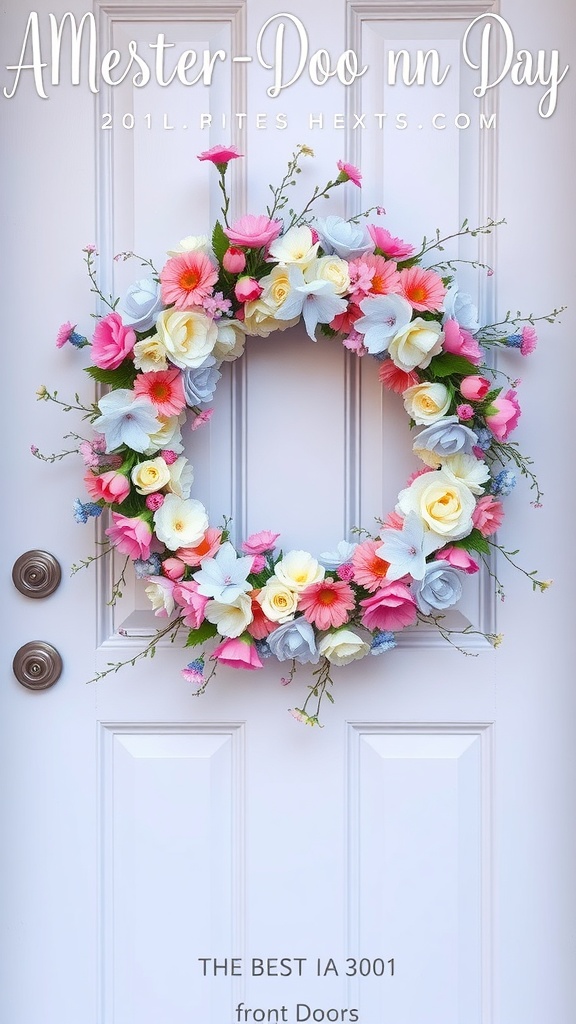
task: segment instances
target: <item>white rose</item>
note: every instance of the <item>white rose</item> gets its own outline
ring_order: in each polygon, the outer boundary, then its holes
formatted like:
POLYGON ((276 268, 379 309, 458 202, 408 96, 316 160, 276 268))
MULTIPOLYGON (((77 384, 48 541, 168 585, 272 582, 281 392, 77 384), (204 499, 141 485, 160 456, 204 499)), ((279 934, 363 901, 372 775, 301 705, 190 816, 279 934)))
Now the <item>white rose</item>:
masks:
POLYGON ((432 357, 440 353, 442 349, 443 336, 440 325, 435 321, 427 321, 420 317, 417 317, 395 335, 390 342, 388 348, 389 353, 395 365, 407 372, 413 371, 416 367, 425 368, 430 364, 432 357))
POLYGON ((194 547, 202 540, 209 524, 206 510, 200 501, 193 499, 183 499, 174 494, 167 494, 162 505, 154 514, 154 524, 157 537, 170 550, 174 551, 181 547, 194 547))
POLYGON ((314 280, 327 280, 332 284, 337 295, 343 295, 349 290, 350 286, 349 264, 344 260, 337 256, 324 256, 314 260, 305 272, 305 279, 308 283, 314 280))
POLYGON ((447 413, 451 402, 451 396, 446 386, 441 383, 424 382, 410 387, 403 392, 404 408, 417 425, 429 425, 441 418, 447 413))
POLYGON ((183 451, 183 446, 180 427, 186 420, 186 412, 182 411, 180 414, 169 417, 158 417, 161 424, 160 429, 154 434, 150 435, 150 447, 146 449, 144 454, 151 454, 159 449, 168 449, 173 451, 178 454, 183 451))
POLYGON ((205 618, 216 626, 221 636, 234 638, 240 636, 253 619, 251 598, 243 592, 234 601, 227 604, 212 600, 207 603, 205 610, 205 618))
POLYGON ((309 266, 316 257, 319 243, 314 243, 311 229, 306 224, 298 227, 293 227, 274 241, 269 249, 271 257, 280 263, 288 265, 297 265, 304 269, 309 266))
POLYGON ((134 355, 134 363, 135 367, 143 372, 150 372, 168 369, 168 364, 166 356, 166 349, 157 334, 149 338, 136 342, 133 349, 134 355))
POLYGON ((354 660, 362 658, 368 654, 371 647, 350 629, 339 629, 323 637, 319 644, 318 648, 320 655, 324 657, 332 664, 339 666, 347 665, 354 660))
POLYGON ((138 464, 132 469, 131 478, 137 492, 142 495, 147 495, 155 492, 161 489, 167 485, 170 479, 170 471, 163 457, 158 457, 138 464))
POLYGON ((240 357, 244 350, 246 334, 246 329, 240 321, 223 319, 217 322, 217 338, 212 354, 217 361, 232 361, 240 357))
POLYGON ((257 600, 260 604, 265 615, 270 621, 284 623, 292 619, 297 609, 298 597, 295 592, 273 576, 257 595, 257 600))
POLYGON ((442 461, 442 467, 448 476, 467 486, 473 494, 479 495, 483 493, 483 486, 490 477, 490 470, 487 464, 471 455, 462 453, 446 456, 442 461))
POLYGON ((182 239, 175 248, 167 251, 167 255, 171 257, 179 255, 185 252, 199 251, 207 253, 210 248, 208 236, 204 235, 195 236, 189 235, 182 239))
POLYGON ((275 575, 285 586, 297 593, 301 592, 307 587, 324 579, 326 569, 309 553, 302 550, 291 550, 275 565, 275 575))
POLYGON ((470 488, 443 469, 423 474, 415 479, 409 487, 401 491, 398 497, 397 510, 405 516, 412 512, 416 513, 436 538, 433 550, 439 548, 449 540, 458 540, 469 534, 473 528, 472 516, 476 502, 470 488))
POLYGON ((160 313, 156 323, 158 335, 171 362, 180 368, 199 367, 212 352, 217 336, 217 329, 213 320, 200 311, 190 310, 181 311, 170 308, 160 313))
POLYGON ((186 457, 180 456, 173 464, 168 467, 169 474, 168 491, 182 498, 188 498, 189 496, 194 477, 192 466, 186 457))
POLYGON ((149 577, 149 585, 145 587, 145 592, 151 603, 156 616, 170 616, 174 610, 175 604, 173 596, 173 582, 163 577, 149 577))

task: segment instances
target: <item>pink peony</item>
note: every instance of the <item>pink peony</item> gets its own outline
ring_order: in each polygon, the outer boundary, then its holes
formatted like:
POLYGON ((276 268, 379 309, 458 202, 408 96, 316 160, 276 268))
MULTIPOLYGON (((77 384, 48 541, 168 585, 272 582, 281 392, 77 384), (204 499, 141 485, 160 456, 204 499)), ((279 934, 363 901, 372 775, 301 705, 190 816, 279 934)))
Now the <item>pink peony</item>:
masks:
POLYGON ((353 553, 351 560, 354 567, 354 581, 372 593, 383 585, 389 564, 376 554, 376 550, 382 546, 380 541, 369 540, 357 545, 353 553))
POLYGON ((198 567, 204 558, 213 558, 216 553, 220 548, 222 535, 222 530, 214 527, 208 527, 203 538, 198 544, 193 547, 187 547, 179 548, 176 552, 176 556, 189 566, 194 567, 198 567))
POLYGON ((442 307, 446 291, 441 276, 434 271, 417 266, 400 271, 400 294, 404 296, 415 311, 437 311, 442 307))
POLYGON ((476 529, 485 537, 489 536, 496 532, 500 527, 504 518, 504 509, 502 503, 490 495, 487 495, 479 499, 472 515, 472 521, 476 529))
POLYGON ((398 581, 386 584, 371 597, 359 602, 364 609, 362 617, 362 625, 371 630, 375 629, 397 631, 415 623, 417 615, 415 599, 405 584, 398 581))
POLYGON ((395 365, 390 358, 381 363, 379 370, 379 381, 387 388, 398 394, 402 394, 408 388, 413 386, 419 383, 419 378, 415 371, 406 372, 395 365))
POLYGON ((234 668, 241 668, 251 670, 262 668, 263 666, 255 646, 252 643, 247 637, 242 636, 238 638, 229 638, 224 640, 221 644, 217 646, 213 652, 212 657, 221 664, 234 668))
POLYGON ((522 355, 527 356, 535 350, 538 340, 536 331, 530 324, 523 327, 521 335, 522 339, 520 349, 522 355))
POLYGON ((185 564, 180 560, 173 557, 165 559, 162 563, 162 574, 175 582, 182 580, 185 570, 185 564))
POLYGON ((121 554, 127 555, 132 559, 140 558, 146 561, 150 556, 150 548, 152 540, 152 532, 148 522, 137 516, 130 518, 112 511, 113 525, 104 531, 121 554))
POLYGON ((510 433, 517 425, 521 412, 515 391, 511 389, 504 395, 500 394, 491 402, 486 413, 486 423, 488 427, 499 441, 506 441, 510 433))
POLYGON ((169 259, 160 273, 161 293, 163 301, 168 304, 173 304, 179 310, 189 309, 196 305, 201 305, 203 300, 210 295, 212 289, 218 278, 218 271, 210 259, 205 253, 195 250, 181 253, 169 259))
POLYGON ((216 145, 210 149, 201 153, 197 157, 199 161, 209 161, 218 166, 225 165, 232 160, 237 158, 241 158, 243 155, 239 153, 236 146, 232 145, 227 147, 216 145))
POLYGON ((241 545, 241 549, 244 553, 253 555, 266 553, 273 550, 280 535, 267 530, 252 534, 241 545))
POLYGON ((124 326, 120 315, 114 312, 100 320, 95 329, 93 337, 91 354, 93 363, 101 369, 116 369, 132 351, 136 340, 136 334, 132 328, 124 326))
POLYGON ((264 215, 253 215, 249 214, 242 217, 233 224, 231 228, 226 228, 225 233, 233 245, 248 248, 259 248, 270 245, 272 241, 278 237, 282 229, 282 222, 277 220, 272 221, 264 215))
POLYGON ((96 475, 90 472, 85 475, 84 482, 89 495, 96 501, 103 500, 109 504, 121 504, 128 496, 130 492, 130 482, 123 474, 112 471, 108 471, 98 475, 96 475))
POLYGON ((154 371, 138 374, 135 379, 133 389, 136 395, 147 397, 154 406, 159 416, 166 417, 177 416, 184 408, 186 404, 181 371, 177 367, 167 370, 154 371))
POLYGON ((246 266, 246 256, 240 248, 229 247, 224 254, 222 261, 223 268, 229 273, 234 274, 242 273, 246 266))
POLYGON ((482 350, 471 334, 460 326, 457 321, 450 319, 443 324, 444 339, 443 344, 443 350, 463 357, 473 364, 478 365, 482 362, 483 356, 482 350))
POLYGON ((178 583, 174 586, 173 595, 175 602, 184 609, 183 621, 188 628, 193 629, 198 629, 204 620, 204 614, 208 598, 198 593, 198 584, 192 581, 178 583))
POLYGON ((382 251, 385 256, 399 260, 403 260, 411 257, 414 252, 414 247, 400 239, 392 236, 388 230, 379 226, 373 225, 368 225, 368 231, 376 247, 382 251))
POLYGON ((450 546, 436 553, 436 559, 447 561, 452 567, 468 574, 473 574, 479 571, 479 564, 471 557, 469 553, 462 548, 450 546))
POLYGON ((263 292, 262 286, 253 278, 244 276, 240 278, 236 283, 234 290, 236 298, 240 302, 247 302, 257 300, 263 292))
POLYGON ((490 389, 490 383, 486 378, 476 375, 465 376, 460 383, 460 392, 463 397, 469 401, 480 402, 486 397, 490 389))
POLYGON ((318 583, 313 584, 302 591, 299 601, 299 609, 303 612, 306 620, 321 630, 326 630, 344 625, 348 620, 350 611, 354 609, 355 602, 353 593, 347 582, 326 578, 318 583))
POLYGON ((362 174, 360 169, 349 163, 345 162, 342 160, 338 160, 337 167, 340 173, 339 178, 340 181, 344 182, 349 180, 359 187, 361 186, 362 174))

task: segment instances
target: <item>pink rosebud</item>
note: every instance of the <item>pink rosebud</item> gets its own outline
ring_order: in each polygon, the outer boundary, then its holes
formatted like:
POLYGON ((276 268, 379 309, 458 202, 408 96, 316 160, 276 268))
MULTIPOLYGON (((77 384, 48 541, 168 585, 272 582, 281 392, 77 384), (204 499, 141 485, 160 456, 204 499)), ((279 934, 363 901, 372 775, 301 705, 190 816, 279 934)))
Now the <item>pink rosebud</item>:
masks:
POLYGON ((443 324, 444 339, 443 344, 444 350, 453 354, 461 356, 477 366, 482 362, 483 355, 481 348, 470 333, 460 326, 456 320, 450 319, 443 324))
POLYGON ((246 258, 244 253, 241 249, 234 247, 229 247, 224 254, 222 261, 223 268, 229 273, 234 274, 242 273, 246 266, 246 258))
POLYGON ((244 302, 253 301, 259 298, 263 291, 263 289, 255 279, 246 276, 239 279, 234 287, 235 295, 239 302, 244 302))
POLYGON ((89 494, 94 501, 104 500, 108 504, 121 504, 128 496, 130 492, 130 483, 126 476, 120 473, 113 471, 108 471, 96 476, 91 472, 87 473, 84 478, 84 483, 89 494))
POLYGON ((472 520, 475 528, 485 537, 489 536, 496 532, 500 527, 504 518, 504 509, 502 503, 490 495, 486 495, 479 500, 472 515, 472 520))
POLYGON ((480 402, 485 398, 490 389, 490 383, 486 378, 476 375, 471 375, 463 378, 460 384, 460 392, 463 397, 469 401, 480 402))
POLYGON ((156 511, 161 508, 164 502, 164 495, 157 492, 147 495, 145 502, 147 508, 152 511, 156 511))
POLYGON ((256 555, 265 553, 274 549, 277 540, 281 534, 265 530, 250 535, 241 545, 241 549, 245 554, 256 555))
POLYGON ((240 637, 225 639, 221 644, 217 646, 213 652, 212 657, 220 663, 235 668, 241 668, 251 670, 262 668, 263 666, 255 646, 248 638, 240 637))
POLYGON ((91 352, 93 363, 101 369, 116 369, 132 351, 136 340, 136 335, 132 328, 124 326, 119 313, 112 313, 99 321, 94 332, 91 352))
POLYGON ((492 401, 486 413, 486 423, 488 427, 499 441, 506 441, 509 435, 517 425, 521 412, 515 390, 510 390, 504 395, 500 394, 492 401))
POLYGON ((441 550, 436 553, 436 559, 447 561, 452 567, 468 574, 473 574, 480 570, 477 562, 471 557, 469 553, 462 548, 451 546, 441 550))
POLYGON ((177 582, 181 580, 184 574, 186 568, 183 562, 176 558, 172 558, 165 559, 162 564, 162 573, 171 580, 177 582))
POLYGON ((521 336, 522 338, 520 349, 522 355, 527 356, 535 350, 538 340, 536 331, 530 324, 523 327, 521 336))
POLYGON ((457 405, 456 411, 457 415, 460 420, 468 420, 472 418, 474 414, 473 406, 465 403, 457 405))

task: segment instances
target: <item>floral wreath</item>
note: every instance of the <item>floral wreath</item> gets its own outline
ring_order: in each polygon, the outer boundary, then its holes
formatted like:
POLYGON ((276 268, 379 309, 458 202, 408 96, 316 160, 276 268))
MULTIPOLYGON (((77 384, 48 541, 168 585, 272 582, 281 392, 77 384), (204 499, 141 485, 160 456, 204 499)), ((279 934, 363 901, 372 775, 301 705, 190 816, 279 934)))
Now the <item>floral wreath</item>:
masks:
MULTIPOLYGON (((365 218, 386 213, 380 206, 350 219, 311 217, 311 206, 344 182, 362 183, 359 169, 340 160, 336 178, 314 192, 300 214, 289 207, 288 192, 311 149, 298 146, 265 214, 244 216, 230 224, 226 176, 229 163, 241 156, 234 147, 214 147, 197 158, 215 165, 223 197, 222 218, 210 237, 186 237, 175 247, 161 271, 140 257, 150 274, 134 283, 122 300, 104 296, 97 283, 95 245, 83 250, 92 288, 107 309, 92 332, 90 377, 111 389, 92 406, 64 402, 41 386, 38 397, 81 412, 97 432, 89 439, 71 433, 86 466, 84 481, 90 501, 76 500, 74 516, 83 523, 109 509, 108 544, 133 561, 157 616, 169 618, 140 655, 153 654, 158 638, 185 630, 187 648, 217 640, 207 666, 204 652, 181 672, 202 693, 219 665, 257 670, 269 656, 291 666, 282 683, 291 683, 297 664, 311 664, 313 675, 305 701, 290 712, 308 725, 318 724, 322 697, 331 697, 331 668, 393 649, 398 632, 421 621, 433 624, 453 643, 442 614, 460 600, 463 576, 477 572, 495 546, 511 561, 514 554, 494 541, 504 517, 502 500, 517 482, 509 464, 528 477, 539 507, 541 495, 531 464, 508 439, 520 416, 515 382, 488 363, 486 351, 495 346, 515 347, 526 357, 536 346, 535 317, 507 316, 502 322, 481 326, 470 297, 457 289, 454 260, 429 263, 450 238, 489 232, 501 222, 491 221, 473 230, 466 220, 454 235, 425 239, 418 250, 365 218), (361 357, 374 356, 381 385, 400 395, 415 434, 412 448, 423 464, 400 491, 395 508, 377 523, 376 534, 361 529, 317 557, 305 550, 278 550, 279 535, 266 529, 232 545, 228 520, 220 527, 211 525, 204 505, 190 494, 194 471, 183 451, 181 429, 191 409, 193 430, 207 422, 222 363, 241 357, 246 335, 264 337, 302 321, 313 342, 319 330, 361 357)), ((57 347, 68 342, 79 349, 91 344, 70 322, 58 332, 57 347)), ((53 462, 69 452, 45 457, 34 445, 33 455, 53 462)), ((535 590, 550 585, 528 572, 535 590)), ((120 662, 95 675, 96 680, 127 663, 120 662)), ((498 647, 501 635, 481 634, 498 647)), ((488 563, 499 596, 503 586, 488 563)), ((544 319, 553 322, 561 310, 556 310, 544 319)))

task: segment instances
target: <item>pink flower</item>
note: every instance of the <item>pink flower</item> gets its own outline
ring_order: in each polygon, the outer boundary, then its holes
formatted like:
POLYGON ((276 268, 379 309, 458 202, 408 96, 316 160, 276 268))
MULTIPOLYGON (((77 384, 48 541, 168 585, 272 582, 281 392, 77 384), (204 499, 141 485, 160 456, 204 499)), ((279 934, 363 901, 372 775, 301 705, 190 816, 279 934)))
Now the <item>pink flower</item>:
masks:
POLYGON ((214 527, 209 526, 199 544, 193 547, 187 547, 179 548, 176 552, 176 556, 189 566, 194 567, 198 567, 204 558, 213 558, 221 545, 222 530, 214 527))
POLYGON ((282 229, 282 222, 277 220, 272 221, 264 215, 257 216, 248 214, 242 217, 233 224, 231 228, 226 228, 225 233, 233 245, 248 248, 259 248, 270 245, 272 241, 278 237, 282 229))
POLYGON ((383 256, 367 253, 349 264, 351 285, 352 300, 358 302, 368 294, 384 294, 399 293, 401 289, 401 276, 394 261, 386 260, 383 256))
POLYGON ((456 412, 457 415, 460 420, 468 420, 472 418, 474 414, 474 410, 472 406, 465 403, 457 405, 456 412))
POLYGON ((162 493, 157 492, 147 495, 145 500, 145 504, 148 509, 152 511, 156 511, 161 508, 164 502, 165 497, 162 493))
POLYGON ((273 550, 280 534, 265 530, 250 535, 241 545, 241 549, 244 553, 253 555, 266 553, 273 550))
POLYGON ((439 274, 433 271, 416 266, 400 271, 400 292, 416 311, 436 311, 441 308, 446 294, 446 289, 439 274))
POLYGON ((161 455, 168 466, 173 465, 177 461, 178 457, 177 453, 171 450, 161 450, 161 455))
POLYGON ((261 592, 258 590, 254 590, 250 592, 252 604, 252 613, 253 617, 252 621, 247 627, 247 631, 256 639, 263 639, 269 635, 278 626, 278 622, 273 622, 267 618, 263 611, 262 607, 257 599, 257 595, 261 592))
POLYGON ((76 326, 67 321, 66 323, 62 324, 57 333, 56 342, 56 347, 61 348, 65 345, 74 331, 76 326))
POLYGON ((450 546, 436 553, 436 559, 447 561, 451 566, 468 574, 473 574, 479 571, 479 564, 471 557, 469 553, 462 548, 450 546))
POLYGON ((344 338, 342 343, 347 349, 356 353, 359 358, 366 355, 368 351, 364 343, 364 336, 355 330, 353 328, 347 337, 344 338))
POLYGON ((342 580, 346 582, 351 582, 354 578, 354 566, 350 563, 344 563, 337 568, 336 572, 338 577, 342 580))
POLYGON ((214 409, 210 409, 206 410, 202 410, 194 419, 191 424, 191 430, 196 430, 197 429, 209 421, 214 413, 214 409))
POLYGON ((517 425, 521 412, 515 391, 511 389, 504 395, 500 394, 490 404, 486 413, 486 423, 488 427, 499 441, 506 441, 510 433, 517 425))
POLYGON ((176 583, 182 579, 186 568, 182 561, 173 557, 165 559, 162 563, 162 574, 176 583))
POLYGON ((254 556, 251 568, 251 573, 256 574, 260 573, 264 569, 266 565, 266 560, 263 555, 259 554, 254 556))
POLYGON ((419 376, 413 371, 407 372, 397 367, 390 358, 381 363, 379 370, 379 379, 384 386, 390 390, 398 394, 402 394, 408 388, 413 386, 419 383, 419 376))
POLYGON ((167 370, 154 371, 138 374, 135 379, 133 389, 136 395, 147 397, 155 407, 159 415, 163 417, 169 417, 178 415, 186 404, 181 371, 177 367, 167 370))
POLYGON ((340 171, 339 180, 343 182, 349 180, 359 187, 361 186, 362 174, 360 169, 349 163, 345 162, 342 160, 338 160, 337 165, 338 170, 340 171))
POLYGON ((255 647, 247 637, 242 636, 238 638, 228 638, 215 648, 211 656, 221 664, 234 668, 241 668, 249 670, 255 670, 263 667, 262 662, 255 647))
POLYGON ((242 277, 237 282, 234 289, 235 295, 239 302, 244 302, 253 301, 259 298, 263 291, 262 286, 254 278, 248 277, 242 277))
POLYGON ((404 517, 394 511, 388 513, 382 524, 382 529, 387 529, 402 530, 404 525, 404 517))
POLYGON ((152 532, 148 523, 138 516, 130 518, 112 511, 113 525, 104 531, 121 554, 127 555, 132 559, 140 558, 146 561, 150 556, 150 548, 152 540, 152 532))
POLYGON ((358 305, 354 303, 350 303, 346 311, 338 315, 331 321, 330 326, 332 329, 340 333, 349 334, 352 330, 357 319, 363 315, 358 305))
POLYGON ((376 629, 397 631, 415 623, 417 616, 415 599, 405 584, 398 581, 385 584, 373 597, 362 600, 360 604, 364 609, 362 617, 362 625, 371 630, 376 629))
POLYGON ((374 225, 368 225, 368 231, 376 247, 383 252, 385 256, 400 260, 406 259, 412 256, 414 252, 414 247, 400 239, 391 235, 389 231, 382 227, 374 225))
POLYGON ((99 456, 93 444, 87 441, 82 441, 78 450, 83 460, 85 466, 90 467, 97 467, 100 463, 99 456))
POLYGON ((354 581, 367 590, 372 592, 383 586, 389 563, 376 555, 376 550, 382 546, 381 541, 368 540, 358 545, 354 550, 351 561, 354 567, 354 581))
POLYGON ((344 581, 337 581, 327 578, 306 588, 300 595, 299 606, 308 622, 323 630, 341 626, 348 621, 348 613, 354 609, 355 602, 353 593, 348 583, 344 581))
POLYGON ((527 356, 535 350, 538 340, 536 330, 530 325, 525 325, 522 330, 522 339, 520 349, 522 355, 527 356))
POLYGON ((133 329, 123 325, 120 315, 114 312, 100 320, 96 327, 93 337, 91 354, 93 363, 100 368, 107 369, 116 369, 132 351, 136 340, 136 335, 133 329))
POLYGON ((460 392, 463 397, 469 401, 479 402, 485 398, 490 389, 490 383, 486 378, 476 375, 465 376, 460 383, 460 392))
POLYGON ((444 350, 453 354, 462 356, 472 363, 478 365, 482 362, 483 354, 481 348, 470 333, 462 328, 455 320, 449 319, 443 324, 444 339, 443 346, 444 350))
POLYGON ((500 527, 504 518, 504 509, 502 503, 490 495, 487 495, 479 499, 472 515, 472 520, 475 528, 485 537, 489 536, 496 532, 500 527))
POLYGON ((184 623, 191 629, 198 629, 204 620, 205 607, 208 602, 208 598, 198 593, 198 584, 192 581, 178 583, 174 586, 173 595, 175 602, 183 608, 185 612, 183 619, 184 623))
POLYGON ((112 471, 108 471, 98 475, 96 475, 90 472, 85 475, 84 482, 89 495, 96 501, 103 500, 109 504, 121 504, 128 496, 130 492, 130 482, 123 474, 112 471))
POLYGON ((224 298, 222 292, 216 292, 213 296, 209 296, 203 299, 202 306, 206 312, 212 319, 216 319, 230 311, 232 307, 231 301, 224 298))
POLYGON ((199 161, 209 161, 217 166, 221 165, 225 165, 232 160, 237 158, 241 158, 243 155, 239 153, 236 146, 232 145, 227 147, 216 145, 210 149, 201 153, 197 157, 199 161))
POLYGON ((209 295, 218 278, 218 273, 213 263, 205 253, 196 250, 183 252, 169 259, 160 273, 161 293, 163 301, 168 304, 173 304, 179 310, 189 309, 195 305, 201 305, 203 300, 209 295))
POLYGON ((246 259, 245 255, 241 249, 233 247, 229 247, 224 254, 222 261, 223 268, 229 273, 235 274, 242 273, 246 265, 246 259))

